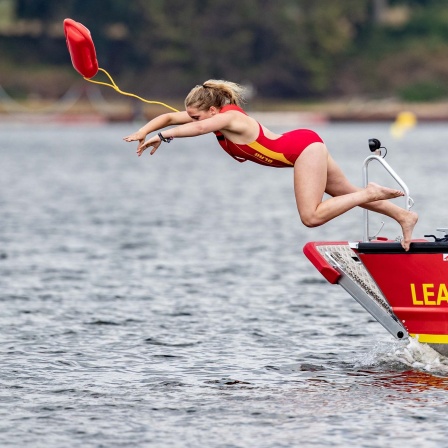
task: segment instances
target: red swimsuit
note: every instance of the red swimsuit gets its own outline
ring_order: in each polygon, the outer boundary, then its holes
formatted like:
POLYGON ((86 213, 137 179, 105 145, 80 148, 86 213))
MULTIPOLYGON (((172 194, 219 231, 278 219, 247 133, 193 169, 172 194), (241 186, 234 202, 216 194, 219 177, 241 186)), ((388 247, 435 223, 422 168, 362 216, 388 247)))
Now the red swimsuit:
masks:
MULTIPOLYGON (((224 150, 235 159, 241 162, 248 160, 264 165, 275 167, 292 167, 299 156, 310 144, 317 142, 323 143, 322 139, 313 131, 305 129, 299 129, 285 133, 277 139, 271 140, 265 136, 261 124, 260 131, 257 139, 253 142, 246 145, 234 143, 224 137, 224 135, 219 131, 215 133, 219 143, 224 150)), ((243 109, 235 105, 226 105, 220 111, 220 113, 233 110, 246 114, 243 109)))

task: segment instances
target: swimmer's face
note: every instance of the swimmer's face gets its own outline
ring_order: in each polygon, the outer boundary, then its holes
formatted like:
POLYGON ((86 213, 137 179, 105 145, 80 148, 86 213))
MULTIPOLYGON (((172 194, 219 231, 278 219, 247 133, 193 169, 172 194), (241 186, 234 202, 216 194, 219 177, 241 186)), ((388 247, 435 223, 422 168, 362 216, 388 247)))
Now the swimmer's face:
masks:
POLYGON ((197 108, 193 107, 187 107, 186 110, 188 114, 193 120, 198 121, 199 121, 210 118, 216 114, 217 112, 218 114, 218 110, 217 108, 212 106, 207 110, 201 110, 197 108))

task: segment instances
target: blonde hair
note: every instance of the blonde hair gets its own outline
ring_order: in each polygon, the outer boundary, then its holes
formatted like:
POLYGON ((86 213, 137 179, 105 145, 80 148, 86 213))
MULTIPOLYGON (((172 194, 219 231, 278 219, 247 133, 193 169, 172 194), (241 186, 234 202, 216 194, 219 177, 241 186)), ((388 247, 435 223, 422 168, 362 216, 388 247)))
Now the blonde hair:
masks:
POLYGON ((194 107, 200 110, 207 110, 213 106, 219 108, 229 104, 240 106, 244 103, 244 89, 241 85, 231 82, 223 80, 218 80, 210 79, 201 85, 197 85, 190 91, 185 100, 185 107, 194 107))

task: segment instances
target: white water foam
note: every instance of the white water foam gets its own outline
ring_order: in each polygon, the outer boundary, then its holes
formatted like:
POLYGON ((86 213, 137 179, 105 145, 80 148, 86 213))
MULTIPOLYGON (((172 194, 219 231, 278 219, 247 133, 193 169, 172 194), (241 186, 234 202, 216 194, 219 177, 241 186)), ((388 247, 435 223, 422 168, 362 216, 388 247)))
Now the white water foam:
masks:
POLYGON ((419 343, 417 339, 409 338, 408 340, 389 343, 378 343, 366 354, 364 354, 360 357, 353 360, 357 368, 384 364, 388 364, 397 367, 401 366, 432 373, 444 376, 448 376, 448 358, 442 355, 433 349, 427 344, 419 343))

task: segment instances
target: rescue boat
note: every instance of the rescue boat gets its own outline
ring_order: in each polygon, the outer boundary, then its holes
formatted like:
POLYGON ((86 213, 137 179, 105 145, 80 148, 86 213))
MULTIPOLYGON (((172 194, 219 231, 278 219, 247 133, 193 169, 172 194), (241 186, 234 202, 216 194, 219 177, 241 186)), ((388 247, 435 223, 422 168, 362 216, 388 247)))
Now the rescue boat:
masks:
MULTIPOLYGON (((413 240, 407 253, 402 247, 400 241, 376 236, 369 236, 369 212, 364 210, 364 233, 362 241, 329 241, 309 242, 303 247, 304 254, 329 283, 340 285, 376 320, 397 339, 415 338, 421 343, 427 344, 443 356, 448 356, 448 229, 440 228, 441 236, 425 235, 425 239, 413 240)), ((384 159, 387 151, 377 139, 369 139, 369 146, 372 153, 365 160, 363 166, 363 175, 364 187, 368 182, 368 167, 371 162, 378 162, 392 177, 405 193, 405 208, 410 209, 413 204, 407 185, 384 159)))

